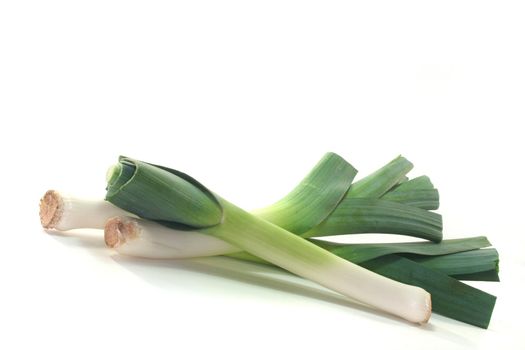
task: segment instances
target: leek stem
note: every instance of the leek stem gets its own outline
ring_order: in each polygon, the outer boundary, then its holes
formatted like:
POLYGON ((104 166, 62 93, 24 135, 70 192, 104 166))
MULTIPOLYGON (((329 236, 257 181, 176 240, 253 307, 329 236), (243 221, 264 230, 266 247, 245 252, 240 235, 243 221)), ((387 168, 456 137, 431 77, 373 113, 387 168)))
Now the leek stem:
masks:
POLYGON ((131 214, 105 201, 83 199, 63 194, 53 190, 48 190, 40 201, 40 219, 42 226, 46 229, 54 229, 64 231, 79 228, 88 228, 103 229, 106 223, 108 217, 117 216, 130 216, 131 214))
POLYGON ((341 258, 317 246, 310 242, 246 212, 223 200, 222 204, 228 214, 221 225, 204 229, 202 232, 207 232, 267 261, 298 275, 311 280, 349 297, 401 317, 414 323, 426 323, 430 317, 431 307, 430 295, 423 289, 392 281, 341 258))

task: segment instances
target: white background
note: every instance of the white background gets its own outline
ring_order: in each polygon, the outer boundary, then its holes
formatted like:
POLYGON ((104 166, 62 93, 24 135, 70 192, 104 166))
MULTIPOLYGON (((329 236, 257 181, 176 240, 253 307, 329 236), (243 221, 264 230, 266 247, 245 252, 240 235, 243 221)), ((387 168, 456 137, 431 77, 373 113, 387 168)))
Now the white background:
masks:
POLYGON ((4 1, 0 3, 0 131, 3 228, 0 261, 0 349, 52 348, 56 349, 153 348, 163 349, 222 348, 326 349, 388 346, 394 349, 525 348, 522 320, 525 258, 523 130, 521 122, 525 116, 525 12, 521 1, 369 1, 365 2, 303 1, 84 1, 4 1), (48 187, 84 195, 103 197, 105 170, 121 154, 170 166, 190 173, 221 195, 247 210, 268 204, 287 192, 327 150, 339 153, 365 174, 401 153, 415 163, 414 175, 428 174, 440 191, 446 238, 487 235, 500 252, 502 283, 472 283, 498 297, 491 325, 487 331, 435 315, 428 326, 416 326, 347 302, 326 290, 283 273, 222 259, 172 262, 145 261, 121 258, 105 248, 99 234, 54 235, 43 233, 38 220, 38 200, 48 187))

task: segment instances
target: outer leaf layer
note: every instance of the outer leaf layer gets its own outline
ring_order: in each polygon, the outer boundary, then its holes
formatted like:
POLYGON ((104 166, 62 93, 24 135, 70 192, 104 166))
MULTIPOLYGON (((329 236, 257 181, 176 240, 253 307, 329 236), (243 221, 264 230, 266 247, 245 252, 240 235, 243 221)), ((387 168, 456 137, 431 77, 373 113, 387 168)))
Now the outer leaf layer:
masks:
POLYGON ((291 232, 300 233, 307 231, 321 222, 335 209, 348 190, 357 172, 357 170, 335 153, 327 153, 321 160, 301 182, 287 195, 277 202, 268 207, 254 211, 253 214, 273 223, 291 232))

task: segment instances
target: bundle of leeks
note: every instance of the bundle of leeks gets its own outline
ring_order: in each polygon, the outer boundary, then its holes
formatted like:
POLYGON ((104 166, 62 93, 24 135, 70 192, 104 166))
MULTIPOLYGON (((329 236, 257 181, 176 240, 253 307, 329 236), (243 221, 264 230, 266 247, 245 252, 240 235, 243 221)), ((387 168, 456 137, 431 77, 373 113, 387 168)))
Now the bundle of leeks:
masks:
POLYGON ((398 157, 380 169, 358 181, 352 182, 358 172, 341 157, 333 153, 327 153, 295 189, 278 202, 268 207, 248 213, 223 199, 189 176, 176 170, 123 157, 109 170, 106 201, 91 201, 64 195, 56 191, 48 191, 41 201, 41 222, 44 227, 64 231, 77 228, 105 228, 106 245, 123 254, 149 258, 187 258, 203 256, 223 255, 278 266, 369 305, 417 323, 427 322, 431 310, 446 316, 484 328, 488 327, 496 297, 458 281, 460 280, 497 280, 498 257, 496 249, 491 248, 486 236, 442 241, 442 222, 440 214, 430 211, 439 208, 439 195, 427 176, 421 176, 409 180, 406 176, 413 166, 404 157, 398 157), (315 238, 354 233, 387 233, 407 235, 428 240, 404 243, 337 244, 315 238))

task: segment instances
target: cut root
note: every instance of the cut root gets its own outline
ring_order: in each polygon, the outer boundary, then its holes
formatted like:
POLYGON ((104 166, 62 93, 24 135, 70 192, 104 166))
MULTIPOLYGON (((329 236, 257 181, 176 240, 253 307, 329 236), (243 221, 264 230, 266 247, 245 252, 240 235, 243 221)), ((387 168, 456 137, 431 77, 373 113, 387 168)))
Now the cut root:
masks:
POLYGON ((123 244, 128 240, 132 239, 138 236, 139 227, 135 221, 128 219, 124 217, 113 217, 107 221, 104 230, 104 237, 106 245, 111 248, 116 248, 123 244))
POLYGON ((54 229, 59 222, 61 220, 64 208, 64 202, 62 198, 58 192, 54 190, 48 190, 45 194, 40 201, 40 210, 39 212, 41 224, 45 229, 54 229))

